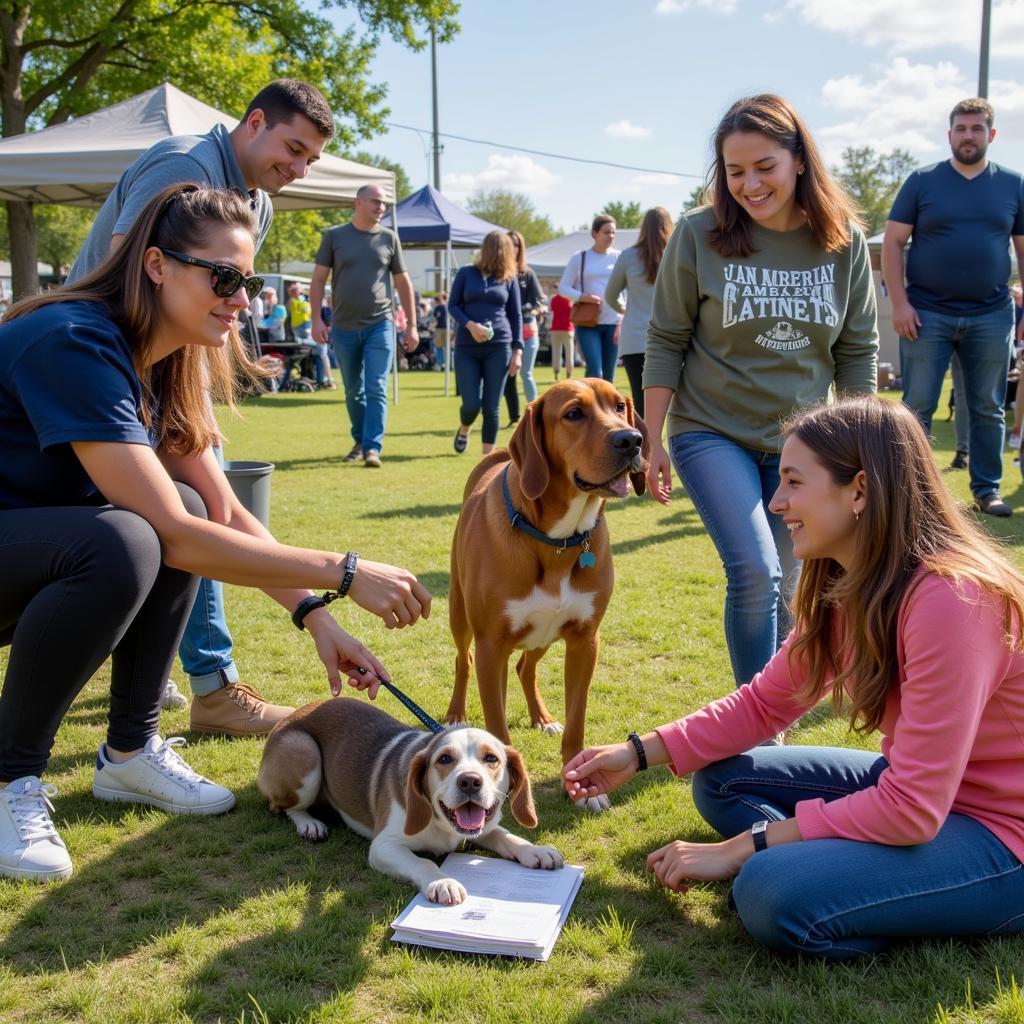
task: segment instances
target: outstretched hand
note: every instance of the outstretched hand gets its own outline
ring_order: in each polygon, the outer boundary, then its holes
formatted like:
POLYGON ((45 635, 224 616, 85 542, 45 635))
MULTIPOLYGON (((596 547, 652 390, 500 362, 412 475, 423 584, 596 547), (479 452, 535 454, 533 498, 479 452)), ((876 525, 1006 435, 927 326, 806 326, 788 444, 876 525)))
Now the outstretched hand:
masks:
POLYGON ((382 664, 364 645, 341 628, 325 608, 319 608, 305 616, 304 625, 314 639, 318 655, 327 670, 328 679, 332 695, 337 696, 341 693, 343 677, 347 677, 349 685, 361 690, 368 689, 370 698, 375 699, 381 680, 390 681, 390 675, 382 664))
POLYGON ((713 881, 724 880, 734 877, 739 871, 752 851, 748 834, 744 834, 719 843, 692 843, 676 840, 654 851, 647 857, 646 864, 661 885, 676 892, 687 892, 689 881, 713 881))
POLYGON ((631 744, 615 744, 588 748, 575 755, 563 768, 562 775, 566 791, 571 799, 576 800, 607 794, 621 786, 635 775, 638 769, 637 755, 631 744))
POLYGON ((348 595, 360 607, 379 616, 387 628, 401 628, 415 623, 420 617, 429 618, 432 596, 411 572, 391 565, 360 559, 348 595))

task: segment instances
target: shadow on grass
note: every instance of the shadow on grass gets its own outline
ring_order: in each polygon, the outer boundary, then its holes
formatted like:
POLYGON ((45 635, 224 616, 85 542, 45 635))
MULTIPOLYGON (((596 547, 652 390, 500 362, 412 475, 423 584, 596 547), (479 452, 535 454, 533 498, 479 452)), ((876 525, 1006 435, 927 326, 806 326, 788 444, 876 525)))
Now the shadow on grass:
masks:
POLYGON ((418 505, 382 511, 368 511, 361 513, 360 518, 369 519, 390 519, 407 518, 416 519, 425 518, 434 519, 448 516, 455 517, 460 513, 462 506, 461 504, 425 505, 418 505))
MULTIPOLYGON (((417 574, 420 581, 427 589, 434 599, 447 601, 450 585, 450 573, 445 571, 436 571, 417 574)), ((451 654, 454 656, 454 649, 451 654)))

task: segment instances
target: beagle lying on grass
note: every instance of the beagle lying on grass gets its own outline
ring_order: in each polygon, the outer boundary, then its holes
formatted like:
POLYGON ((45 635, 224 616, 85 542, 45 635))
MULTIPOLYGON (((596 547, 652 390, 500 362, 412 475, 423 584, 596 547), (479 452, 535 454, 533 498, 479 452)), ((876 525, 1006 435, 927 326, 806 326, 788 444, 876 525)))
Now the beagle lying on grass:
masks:
POLYGON ((375 870, 413 882, 430 901, 457 905, 467 894, 460 882, 444 876, 436 864, 413 851, 436 855, 450 853, 466 840, 528 867, 553 869, 563 866, 562 856, 552 847, 534 845, 500 827, 502 802, 509 796, 512 814, 523 827, 534 828, 537 822, 529 780, 521 755, 481 729, 456 727, 434 735, 410 728, 375 707, 355 698, 335 698, 305 705, 276 725, 267 739, 258 776, 259 790, 268 798, 272 812, 287 814, 302 838, 316 842, 327 837, 327 827, 307 811, 316 802, 332 807, 352 830, 370 840, 369 863, 375 870))
MULTIPOLYGON (((550 645, 565 640, 565 728, 560 746, 564 763, 583 748, 587 695, 598 657, 599 627, 613 590, 613 569, 606 522, 602 513, 607 498, 628 496, 631 481, 636 494, 643 494, 650 447, 647 430, 628 399, 602 379, 560 381, 529 405, 506 450, 496 450, 482 460, 469 476, 451 554, 450 626, 457 649, 455 686, 446 717, 447 722, 465 721, 467 690, 475 645, 475 666, 487 730, 508 743, 506 696, 509 657, 515 649, 523 651, 516 666, 533 726, 552 733, 563 732, 542 701, 537 682, 537 665, 550 645)), ((610 806, 604 796, 585 801, 590 810, 602 810, 610 806)))

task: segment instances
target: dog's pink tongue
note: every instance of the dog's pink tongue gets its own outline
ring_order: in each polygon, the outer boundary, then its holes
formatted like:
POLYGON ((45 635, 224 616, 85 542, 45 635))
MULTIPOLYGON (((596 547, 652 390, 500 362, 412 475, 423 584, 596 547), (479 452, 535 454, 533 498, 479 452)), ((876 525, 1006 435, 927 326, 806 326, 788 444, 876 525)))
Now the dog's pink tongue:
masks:
POLYGON ((629 492, 629 480, 627 475, 623 474, 609 482, 608 487, 612 493, 619 497, 626 497, 629 492))
POLYGON ((485 808, 473 803, 467 803, 455 809, 456 820, 459 828, 465 831, 476 831, 482 828, 485 820, 485 808))

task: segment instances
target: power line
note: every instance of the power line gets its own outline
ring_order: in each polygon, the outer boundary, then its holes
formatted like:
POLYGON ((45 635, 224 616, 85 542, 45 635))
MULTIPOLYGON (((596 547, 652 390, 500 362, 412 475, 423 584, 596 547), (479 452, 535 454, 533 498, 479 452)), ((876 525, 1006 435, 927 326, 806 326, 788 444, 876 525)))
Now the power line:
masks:
MULTIPOLYGON (((561 160, 585 164, 602 166, 644 173, 663 174, 681 178, 689 178, 703 181, 705 176, 695 174, 633 166, 608 161, 576 157, 563 154, 542 151, 496 142, 462 136, 443 132, 438 132, 441 137, 469 143, 561 160)), ((426 131, 412 126, 390 122, 383 122, 387 127, 409 130, 419 133, 426 131)))

